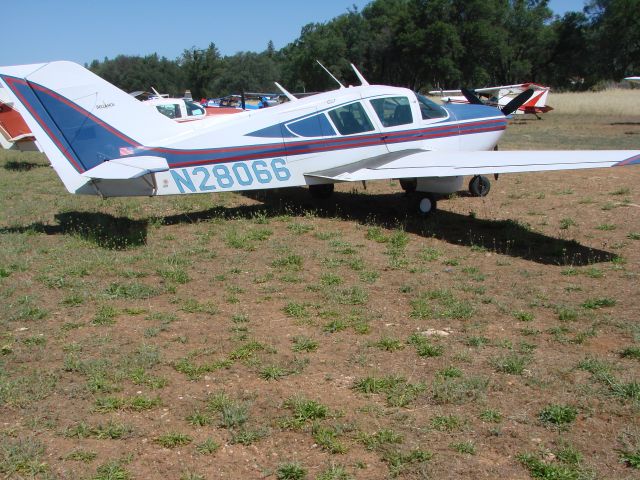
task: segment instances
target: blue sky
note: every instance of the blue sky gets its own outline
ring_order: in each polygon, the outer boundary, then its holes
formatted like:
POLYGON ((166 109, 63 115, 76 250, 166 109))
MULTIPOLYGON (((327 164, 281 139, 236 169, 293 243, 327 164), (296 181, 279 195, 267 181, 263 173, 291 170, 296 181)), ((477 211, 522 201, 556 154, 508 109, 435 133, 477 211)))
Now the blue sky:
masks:
MULTIPOLYGON (((271 39, 278 50, 298 37, 303 26, 312 22, 325 22, 355 6, 361 10, 370 0, 324 0, 309 2, 282 0, 267 2, 256 0, 238 0, 234 2, 215 0, 186 0, 179 2, 164 0, 111 0, 107 1, 85 0, 32 0, 28 2, 5 1, 2 10, 4 20, 0 32, 0 65, 11 65, 44 62, 55 60, 69 60, 81 63, 89 62, 94 59, 112 58, 119 54, 144 55, 155 53, 173 59, 192 46, 203 48, 213 41, 223 55, 231 55, 239 51, 263 51, 271 39)), ((552 0, 549 5, 558 15, 570 10, 582 10, 584 0, 552 0)))

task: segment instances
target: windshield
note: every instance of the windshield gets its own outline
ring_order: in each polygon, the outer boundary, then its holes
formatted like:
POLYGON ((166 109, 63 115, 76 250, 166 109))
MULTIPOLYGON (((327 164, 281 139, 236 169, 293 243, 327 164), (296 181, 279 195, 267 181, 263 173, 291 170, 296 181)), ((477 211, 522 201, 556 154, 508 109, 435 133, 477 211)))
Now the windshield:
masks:
POLYGON ((423 119, 429 119, 442 118, 447 116, 446 110, 441 106, 432 101, 426 97, 416 92, 416 96, 419 103, 422 116, 423 119))
POLYGON ((205 115, 205 111, 204 108, 197 104, 193 102, 187 101, 185 101, 185 103, 187 111, 187 115, 190 116, 196 116, 205 115))

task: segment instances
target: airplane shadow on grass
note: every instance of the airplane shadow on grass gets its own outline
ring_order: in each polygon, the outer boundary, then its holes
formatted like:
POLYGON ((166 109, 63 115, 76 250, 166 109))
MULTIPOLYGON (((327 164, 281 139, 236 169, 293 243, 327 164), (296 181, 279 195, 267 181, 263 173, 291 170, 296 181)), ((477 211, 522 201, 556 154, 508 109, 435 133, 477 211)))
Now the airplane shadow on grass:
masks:
POLYGON ((41 163, 26 161, 15 161, 7 161, 4 165, 3 169, 10 171, 27 171, 38 168, 47 167, 50 165, 41 163))
POLYGON ((27 226, 19 227, 8 227, 0 228, 0 234, 33 232, 38 233, 44 233, 48 235, 57 235, 61 234, 76 235, 103 248, 114 250, 121 250, 145 244, 147 239, 148 225, 148 220, 134 220, 124 217, 115 217, 109 214, 97 212, 72 212, 57 213, 54 217, 58 223, 57 225, 49 225, 38 222, 27 226))
MULTIPOLYGON (((155 224, 168 225, 198 222, 216 218, 231 219, 241 218, 250 219, 261 217, 270 218, 284 215, 301 216, 310 213, 323 218, 333 218, 386 228, 401 228, 410 233, 438 239, 452 244, 466 246, 550 265, 571 265, 580 266, 613 260, 616 255, 609 252, 584 246, 575 241, 555 238, 531 230, 526 226, 512 220, 484 220, 440 209, 427 218, 412 214, 416 209, 411 199, 402 194, 367 194, 343 192, 335 192, 331 198, 326 200, 311 199, 307 188, 290 188, 277 191, 244 192, 245 196, 263 202, 258 204, 234 207, 216 207, 205 210, 161 217, 153 220, 155 224)), ((141 245, 146 242, 150 219, 134 220, 102 213, 86 212, 68 212, 55 215, 58 225, 35 224, 23 227, 0 228, 0 234, 7 233, 32 231, 50 234, 68 234, 77 235, 104 248, 113 249, 124 249, 141 245)))

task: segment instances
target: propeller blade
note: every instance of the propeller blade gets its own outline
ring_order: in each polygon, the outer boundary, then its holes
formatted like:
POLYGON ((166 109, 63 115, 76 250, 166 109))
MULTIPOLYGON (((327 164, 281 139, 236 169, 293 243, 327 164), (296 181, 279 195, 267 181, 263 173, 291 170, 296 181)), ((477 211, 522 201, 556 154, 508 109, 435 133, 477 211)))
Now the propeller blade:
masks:
POLYGON ((483 103, 475 94, 474 92, 470 90, 463 87, 461 91, 465 98, 468 100, 470 104, 473 104, 482 105, 483 103))
POLYGON ((504 106, 501 110, 506 117, 515 111, 527 101, 530 99, 534 92, 532 89, 528 89, 521 93, 504 106))

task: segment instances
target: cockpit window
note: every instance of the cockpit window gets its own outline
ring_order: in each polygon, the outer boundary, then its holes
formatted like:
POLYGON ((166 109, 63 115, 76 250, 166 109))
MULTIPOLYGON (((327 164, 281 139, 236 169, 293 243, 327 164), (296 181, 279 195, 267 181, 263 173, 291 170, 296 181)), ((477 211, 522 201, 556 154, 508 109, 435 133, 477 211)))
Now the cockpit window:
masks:
POLYGON ((187 115, 190 116, 198 116, 205 115, 205 112, 204 108, 197 104, 193 102, 187 101, 185 101, 185 103, 187 111, 187 115))
POLYGON ((388 97, 384 98, 373 99, 370 101, 379 119, 384 127, 391 127, 401 125, 409 124, 413 122, 413 118, 408 97, 388 97))
POLYGON ((342 106, 328 112, 331 119, 341 135, 348 135, 366 132, 375 130, 363 107, 359 102, 358 102, 343 106, 342 106))
POLYGON ((421 114, 423 119, 429 119, 442 118, 447 116, 447 112, 444 108, 420 94, 416 93, 417 98, 420 106, 421 114))
POLYGON ((156 108, 159 112, 171 119, 180 118, 181 116, 180 109, 178 104, 165 104, 163 105, 157 105, 156 108))

